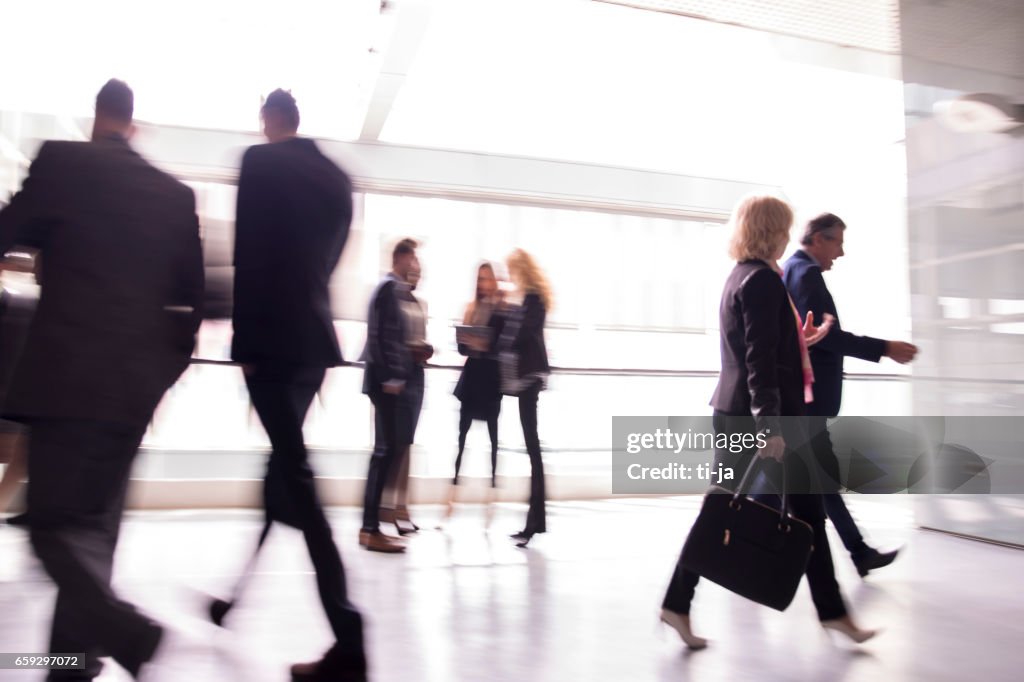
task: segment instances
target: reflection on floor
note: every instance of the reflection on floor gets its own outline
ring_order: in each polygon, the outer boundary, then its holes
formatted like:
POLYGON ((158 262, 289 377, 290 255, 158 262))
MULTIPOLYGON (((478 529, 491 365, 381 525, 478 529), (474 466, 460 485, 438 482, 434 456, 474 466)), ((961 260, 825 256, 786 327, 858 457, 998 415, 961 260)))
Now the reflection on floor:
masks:
MULTIPOLYGON (((1018 680, 1024 667, 1024 594, 1020 590, 1024 552, 913 529, 907 503, 854 497, 850 505, 875 545, 907 545, 898 562, 861 582, 845 554, 834 549, 839 580, 860 622, 886 631, 859 650, 832 640, 817 626, 806 585, 785 614, 754 606, 712 584, 702 583, 693 612, 695 628, 713 641, 707 650, 687 655, 678 641, 655 626, 660 599, 684 537, 696 513, 699 497, 551 504, 549 532, 527 550, 515 549, 506 535, 520 526, 526 510, 520 505, 501 505, 489 532, 485 532, 481 507, 461 506, 446 531, 432 530, 439 517, 438 508, 415 509, 415 519, 424 527, 404 556, 372 554, 357 548, 358 511, 337 509, 330 513, 346 565, 354 598, 367 617, 373 680, 378 682, 617 681, 872 680, 1018 680)), ((300 535, 288 529, 274 531, 245 601, 234 611, 229 630, 219 631, 200 620, 201 591, 222 592, 231 584, 258 532, 259 516, 249 511, 132 513, 125 524, 117 565, 117 584, 123 594, 159 618, 200 636, 200 644, 176 662, 188 681, 284 682, 290 662, 314 658, 331 642, 300 535)), ((31 555, 24 533, 0 527, 0 652, 42 652, 53 590, 31 555)), ((42 672, 0 671, 1 681, 42 680, 42 672)), ((100 680, 128 679, 114 664, 108 666, 100 680)))

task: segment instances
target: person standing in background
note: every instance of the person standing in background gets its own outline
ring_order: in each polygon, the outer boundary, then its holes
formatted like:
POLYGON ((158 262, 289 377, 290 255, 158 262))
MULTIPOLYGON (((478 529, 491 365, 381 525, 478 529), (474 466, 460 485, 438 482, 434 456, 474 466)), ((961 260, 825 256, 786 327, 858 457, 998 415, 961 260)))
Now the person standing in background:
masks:
POLYGON ((551 289, 546 277, 531 255, 522 249, 516 249, 507 259, 508 272, 522 303, 510 311, 499 346, 502 354, 502 392, 518 397, 520 418, 531 469, 529 507, 524 528, 511 536, 518 547, 526 548, 535 534, 546 532, 546 497, 544 471, 538 428, 538 394, 545 389, 550 371, 544 335, 546 316, 553 303, 551 289))
POLYGON ((132 149, 134 94, 124 81, 110 80, 97 93, 91 142, 44 142, 19 192, 0 213, 0 255, 16 244, 37 248, 46 264, 40 275, 41 296, 7 398, 3 416, 29 425, 28 523, 32 548, 58 588, 48 652, 84 654, 84 670, 49 670, 48 681, 95 679, 102 667, 100 656, 110 656, 136 679, 167 640, 165 629, 117 596, 111 586, 113 563, 132 466, 147 426, 164 393, 188 366, 200 320, 204 283, 203 262, 194 193, 188 187, 151 165, 132 149))
POLYGON ((412 522, 408 507, 408 495, 411 449, 411 445, 414 441, 424 396, 424 366, 433 354, 433 348, 426 340, 426 323, 428 318, 427 305, 413 294, 422 276, 418 263, 408 274, 408 290, 399 302, 406 324, 407 344, 413 357, 413 365, 405 388, 400 397, 400 427, 407 432, 400 440, 408 443, 400 453, 398 461, 389 468, 381 505, 380 521, 393 523, 400 536, 420 531, 419 526, 412 522))
POLYGON ((392 254, 392 269, 381 281, 372 294, 367 315, 367 341, 361 358, 365 363, 362 392, 370 398, 374 408, 375 441, 369 464, 364 495, 364 513, 358 542, 368 550, 389 553, 405 552, 406 544, 398 538, 386 535, 380 531, 380 509, 383 492, 391 468, 397 466, 403 452, 410 444, 408 396, 403 396, 407 390, 416 391, 417 374, 422 388, 422 373, 409 342, 408 320, 403 310, 403 301, 408 302, 410 273, 420 268, 416 250, 418 243, 411 239, 402 239, 394 248, 392 254))
POLYGON ((460 403, 458 449, 452 486, 447 504, 446 517, 451 517, 468 432, 474 420, 486 421, 491 448, 491 491, 495 490, 498 449, 498 422, 501 406, 501 379, 496 349, 504 324, 504 315, 501 309, 503 299, 492 264, 485 262, 477 268, 475 299, 466 307, 462 325, 488 331, 486 335, 471 333, 461 334, 457 340, 459 353, 467 357, 454 392, 460 403))
POLYGON ((825 508, 860 575, 864 578, 871 570, 890 565, 899 551, 880 552, 866 544, 839 491, 839 465, 827 427, 827 419, 837 416, 841 405, 844 356, 850 356, 878 363, 884 355, 901 364, 913 361, 918 348, 908 343, 855 335, 841 328, 835 303, 821 273, 831 269, 835 261, 844 255, 843 244, 846 224, 832 213, 824 213, 808 222, 801 240, 802 248, 794 253, 786 262, 783 276, 786 287, 801 317, 812 313, 817 320, 827 314, 835 318, 831 331, 808 352, 815 378, 812 388, 814 399, 807 407, 810 443, 822 472, 821 483, 828 488, 823 496, 825 508))
POLYGON ((260 111, 268 143, 248 148, 243 158, 238 185, 235 250, 232 359, 241 364, 252 403, 268 435, 272 448, 263 485, 266 523, 279 522, 302 531, 315 571, 321 602, 335 638, 335 643, 318 662, 293 665, 290 672, 294 681, 354 681, 367 679, 362 616, 349 600, 343 564, 318 495, 303 435, 304 418, 328 368, 343 362, 334 326, 328 284, 347 240, 352 214, 352 188, 348 175, 321 152, 315 142, 296 135, 301 116, 291 93, 278 89, 268 96, 260 111))

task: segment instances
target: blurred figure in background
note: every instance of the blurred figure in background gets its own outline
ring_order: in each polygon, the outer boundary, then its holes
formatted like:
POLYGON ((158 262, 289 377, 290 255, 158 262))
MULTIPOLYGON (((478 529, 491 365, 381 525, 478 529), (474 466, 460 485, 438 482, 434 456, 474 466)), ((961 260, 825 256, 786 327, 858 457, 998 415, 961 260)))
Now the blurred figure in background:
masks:
POLYGON ((546 277, 529 253, 518 248, 507 258, 509 276, 516 288, 516 295, 521 297, 521 303, 510 310, 500 341, 502 381, 502 392, 518 397, 520 418, 531 469, 529 507, 524 529, 512 535, 518 547, 525 548, 535 534, 546 532, 545 483, 542 456, 538 431, 537 405, 540 391, 545 390, 550 369, 544 336, 546 315, 553 302, 550 286, 546 277))
POLYGON ((407 344, 413 357, 413 365, 400 402, 399 426, 407 432, 400 439, 407 444, 400 453, 398 461, 389 468, 382 499, 380 521, 393 523, 401 536, 419 531, 419 527, 411 520, 408 507, 408 494, 411 448, 414 441, 424 396, 424 366, 433 354, 433 348, 426 340, 426 323, 428 316, 426 304, 413 294, 422 276, 419 263, 407 273, 408 290, 399 302, 406 324, 407 344))
POLYGON ((486 421, 491 447, 491 491, 495 489, 498 448, 498 421, 501 405, 501 379, 496 349, 504 323, 504 315, 501 309, 503 298, 492 264, 484 262, 478 267, 474 300, 467 305, 462 324, 473 329, 457 335, 458 351, 467 358, 454 392, 460 403, 458 449, 451 492, 447 503, 446 516, 451 517, 468 432, 474 420, 486 421))
POLYGON ((110 656, 135 677, 152 657, 164 636, 163 628, 117 597, 111 588, 112 565, 132 464, 146 428, 161 397, 188 365, 199 323, 203 283, 202 254, 193 191, 145 162, 127 143, 133 129, 133 94, 126 84, 112 79, 98 92, 91 142, 46 142, 41 148, 20 191, 0 214, 0 254, 16 243, 38 248, 45 261, 38 307, 8 397, 6 415, 30 425, 28 509, 32 547, 58 588, 49 648, 50 653, 85 652, 85 670, 51 670, 47 680, 92 679, 100 672, 99 656, 110 656))
POLYGON ((833 262, 844 255, 843 246, 846 225, 837 215, 825 213, 808 222, 801 240, 802 249, 795 252, 785 264, 784 282, 801 317, 812 314, 816 320, 827 314, 833 317, 834 323, 830 332, 810 350, 809 355, 815 378, 812 388, 814 399, 807 407, 811 446, 823 474, 820 482, 829 489, 823 497, 826 513, 833 523, 861 576, 866 576, 870 570, 886 566, 895 559, 898 551, 880 552, 866 544, 839 491, 840 470, 827 427, 827 419, 837 416, 841 404, 844 356, 852 356, 878 363, 884 355, 902 364, 912 361, 918 349, 911 344, 855 335, 841 328, 835 303, 821 273, 831 269, 833 262))
MULTIPOLYGON (((816 329, 809 318, 803 327, 783 284, 777 264, 787 245, 793 216, 789 205, 771 196, 757 196, 744 199, 733 212, 730 256, 737 262, 726 282, 721 299, 720 316, 722 370, 712 399, 714 431, 727 434, 731 443, 735 434, 762 434, 766 447, 735 453, 728 449, 716 449, 716 463, 738 472, 734 481, 722 485, 732 488, 738 484, 753 458, 771 459, 797 469, 808 466, 804 421, 791 418, 805 415, 813 377, 806 348, 827 333, 828 325, 816 329)), ((787 497, 793 515, 811 525, 814 533, 813 550, 805 572, 821 626, 837 631, 860 643, 872 637, 876 632, 857 628, 847 611, 834 572, 825 525, 824 511, 821 494, 792 494, 787 497)), ((661 620, 677 631, 689 649, 702 649, 708 642, 691 631, 689 612, 699 576, 685 568, 680 557, 662 605, 661 620)), ((770 470, 777 482, 784 475, 777 466, 770 470)), ((805 471, 812 481, 816 472, 805 471)))
POLYGON ((249 148, 243 158, 238 185, 236 228, 232 359, 241 363, 252 402, 272 444, 264 486, 266 520, 291 526, 302 531, 316 574, 320 598, 336 642, 319 662, 292 666, 292 680, 365 680, 366 674, 362 616, 348 599, 345 570, 317 493, 303 434, 304 418, 328 368, 343 361, 333 324, 328 284, 347 240, 352 214, 351 183, 347 175, 321 152, 313 140, 298 137, 299 112, 292 94, 277 89, 267 97, 261 111, 267 143, 249 148))
POLYGON ((409 275, 420 267, 416 252, 418 245, 413 239, 402 239, 394 248, 392 255, 392 269, 378 285, 372 294, 367 317, 367 339, 362 358, 365 362, 363 390, 374 406, 375 444, 370 459, 364 495, 364 516, 359 538, 360 545, 371 551, 394 553, 405 552, 406 546, 402 540, 381 533, 379 514, 383 490, 391 468, 398 465, 402 453, 410 444, 409 418, 412 414, 410 399, 414 402, 417 389, 422 400, 422 369, 408 342, 411 337, 408 328, 409 322, 402 307, 410 298, 409 275))

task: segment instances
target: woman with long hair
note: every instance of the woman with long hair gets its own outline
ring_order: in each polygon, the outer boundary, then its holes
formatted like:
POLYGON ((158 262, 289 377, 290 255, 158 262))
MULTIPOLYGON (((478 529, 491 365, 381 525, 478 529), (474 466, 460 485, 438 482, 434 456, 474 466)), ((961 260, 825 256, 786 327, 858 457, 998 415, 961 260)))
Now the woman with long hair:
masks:
POLYGON ((451 515, 468 432, 474 420, 486 421, 491 447, 491 489, 495 489, 498 448, 498 421, 502 397, 496 347, 504 324, 504 317, 501 305, 503 298, 493 266, 486 261, 477 268, 474 300, 467 305, 462 324, 473 329, 458 333, 458 351, 467 358, 454 392, 460 403, 458 449, 446 516, 451 515))
POLYGON ((546 386, 550 370, 544 336, 546 316, 553 303, 550 285, 546 277, 531 255, 522 249, 515 249, 507 259, 508 274, 522 300, 520 305, 510 310, 500 345, 501 353, 502 389, 504 393, 518 397, 520 419, 531 467, 531 478, 529 508, 524 528, 512 536, 518 547, 525 548, 535 534, 546 532, 545 488, 543 464, 538 429, 537 409, 539 394, 546 386))

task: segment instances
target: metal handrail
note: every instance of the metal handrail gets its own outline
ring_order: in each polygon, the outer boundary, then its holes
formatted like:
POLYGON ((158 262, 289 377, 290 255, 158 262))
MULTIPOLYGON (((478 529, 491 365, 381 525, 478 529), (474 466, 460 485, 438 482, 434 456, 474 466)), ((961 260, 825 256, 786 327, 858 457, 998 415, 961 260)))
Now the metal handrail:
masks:
MULTIPOLYGON (((565 367, 552 366, 551 373, 558 374, 584 376, 632 376, 694 378, 716 378, 720 372, 716 370, 683 370, 661 369, 620 368, 565 367)), ((882 373, 844 373, 844 378, 856 381, 945 381, 968 383, 978 383, 1023 384, 1020 380, 954 378, 882 373)), ((242 364, 235 361, 193 357, 191 361, 194 364, 232 366, 238 366, 242 364)), ((438 364, 428 363, 426 369, 461 370, 463 365, 438 364)), ((344 361, 339 367, 363 368, 365 363, 358 361, 344 361)))

